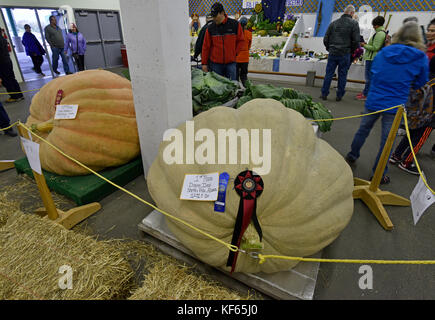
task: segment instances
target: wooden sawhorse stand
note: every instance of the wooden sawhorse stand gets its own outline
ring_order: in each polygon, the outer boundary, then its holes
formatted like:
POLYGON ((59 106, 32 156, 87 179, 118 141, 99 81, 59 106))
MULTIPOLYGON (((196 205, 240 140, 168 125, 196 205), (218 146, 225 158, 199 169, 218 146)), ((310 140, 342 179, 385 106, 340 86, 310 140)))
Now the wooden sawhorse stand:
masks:
POLYGON ((0 172, 3 171, 14 168, 15 167, 14 162, 14 160, 7 160, 3 161, 0 161, 0 172))
POLYGON ((387 191, 383 191, 378 188, 391 151, 404 110, 403 107, 399 107, 396 114, 393 124, 383 150, 373 177, 371 181, 367 181, 359 178, 354 178, 354 184, 353 199, 361 199, 367 206, 375 216, 384 229, 389 230, 393 230, 393 225, 383 205, 410 206, 411 204, 409 200, 405 198, 387 191))
MULTIPOLYGON (((45 208, 38 208, 35 213, 43 217, 45 216, 69 230, 70 229, 96 212, 101 209, 101 205, 97 202, 92 203, 74 208, 67 211, 64 211, 56 208, 44 176, 32 170, 34 177, 42 199, 45 208)), ((20 125, 18 125, 18 131, 21 136, 25 138, 31 135, 27 130, 20 125)))

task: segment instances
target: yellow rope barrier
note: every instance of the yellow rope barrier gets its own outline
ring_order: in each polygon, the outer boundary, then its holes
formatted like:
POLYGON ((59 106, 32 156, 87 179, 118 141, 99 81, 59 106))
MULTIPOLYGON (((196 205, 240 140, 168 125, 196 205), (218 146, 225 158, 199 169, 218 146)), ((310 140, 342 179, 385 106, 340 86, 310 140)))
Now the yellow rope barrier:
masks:
MULTIPOLYGON (((7 128, 1 130, 6 130, 16 125, 20 125, 33 135, 53 148, 68 159, 76 163, 90 172, 112 185, 128 194, 143 203, 174 220, 179 222, 216 241, 227 247, 230 251, 246 253, 244 250, 240 250, 237 246, 229 244, 188 223, 183 220, 172 215, 162 210, 131 192, 109 180, 68 155, 52 144, 32 131, 26 126, 19 121, 18 121, 7 128)), ((249 253, 250 256, 254 258, 258 258, 260 264, 264 263, 267 259, 280 259, 296 261, 313 262, 340 263, 371 264, 399 264, 430 265, 435 264, 435 260, 374 260, 352 259, 331 259, 309 258, 274 255, 266 255, 249 253)), ((393 107, 367 114, 346 117, 334 119, 323 119, 317 121, 326 121, 347 119, 360 117, 378 113, 400 107, 400 106, 393 107)), ((433 191, 427 184, 422 174, 417 162, 412 147, 411 149, 419 172, 427 187, 433 192, 433 191)), ((405 123, 408 139, 411 146, 412 144, 410 138, 409 129, 407 125, 407 119, 405 114, 405 123)))
POLYGON ((20 122, 17 124, 21 126, 33 135, 46 143, 51 147, 70 160, 74 162, 92 173, 105 181, 110 184, 123 191, 136 199, 149 206, 161 213, 169 217, 174 220, 179 222, 208 237, 224 245, 230 250, 235 252, 238 251, 238 247, 227 243, 205 232, 200 229, 193 226, 183 220, 176 217, 162 210, 150 203, 122 187, 114 183, 78 161, 66 154, 58 148, 46 140, 35 133, 31 131, 32 130, 20 122))
POLYGON ((28 93, 26 92, 39 91, 40 89, 39 87, 38 89, 34 89, 18 92, 0 92, 0 95, 4 95, 9 94, 9 95, 13 94, 28 93))
POLYGON ((11 129, 11 128, 19 123, 19 121, 16 121, 16 122, 9 126, 5 128, 0 128, 0 132, 3 131, 5 131, 11 129))
POLYGON ((403 113, 406 132, 409 144, 413 157, 414 161, 419 173, 421 178, 428 189, 435 195, 435 191, 429 186, 421 170, 415 154, 410 135, 407 118, 406 112, 404 113, 403 113))
POLYGON ((398 108, 402 106, 403 105, 399 105, 397 106, 396 106, 384 109, 369 113, 365 114, 350 116, 338 118, 329 119, 325 119, 307 120, 310 122, 317 122, 342 120, 356 118, 367 116, 375 114, 384 112, 390 110, 398 108))
POLYGON ((266 259, 274 258, 287 260, 309 262, 314 262, 337 263, 343 263, 366 264, 417 264, 419 265, 424 264, 428 265, 431 264, 435 264, 435 260, 371 260, 349 259, 328 259, 312 258, 294 257, 274 255, 266 255, 258 254, 259 262, 260 264, 264 263, 266 259))

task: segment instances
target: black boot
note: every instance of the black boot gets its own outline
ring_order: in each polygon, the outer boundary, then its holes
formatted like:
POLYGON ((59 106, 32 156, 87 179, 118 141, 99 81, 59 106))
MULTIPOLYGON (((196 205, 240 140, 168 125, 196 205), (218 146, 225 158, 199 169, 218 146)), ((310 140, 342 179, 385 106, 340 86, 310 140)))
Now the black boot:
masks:
POLYGON ((5 135, 7 135, 11 137, 16 137, 17 135, 11 127, 10 129, 8 129, 4 131, 5 135))

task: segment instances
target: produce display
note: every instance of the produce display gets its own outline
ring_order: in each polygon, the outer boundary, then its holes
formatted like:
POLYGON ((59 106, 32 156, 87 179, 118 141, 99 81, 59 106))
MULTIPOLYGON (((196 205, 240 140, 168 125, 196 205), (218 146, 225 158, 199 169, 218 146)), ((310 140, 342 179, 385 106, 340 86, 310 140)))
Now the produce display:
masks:
POLYGON ((193 113, 196 114, 216 106, 220 106, 225 103, 235 98, 239 88, 238 84, 214 72, 210 72, 204 73, 200 68, 192 68, 191 78, 192 82, 192 97, 193 113))
MULTIPOLYGON (((276 87, 269 84, 252 85, 248 80, 246 85, 246 89, 242 97, 238 101, 236 108, 240 107, 250 100, 258 98, 268 98, 278 100, 286 107, 294 110, 302 114, 304 117, 316 120, 319 119, 332 119, 333 117, 329 110, 319 102, 313 102, 311 96, 297 91, 291 88, 276 87)), ((318 123, 320 132, 325 132, 331 130, 332 121, 319 121, 318 123)))
MULTIPOLYGON (((247 244, 262 242, 257 248, 263 255, 277 255, 303 257, 309 256, 321 250, 335 240, 350 221, 353 211, 353 173, 342 156, 325 141, 316 137, 310 124, 300 113, 286 107, 279 101, 272 99, 254 99, 244 104, 238 109, 223 107, 216 107, 200 114, 193 118, 195 131, 206 130, 218 138, 218 130, 241 129, 251 132, 256 128, 260 133, 267 129, 271 130, 270 143, 263 144, 264 138, 259 140, 258 150, 265 150, 264 146, 270 146, 270 173, 261 175, 262 189, 261 196, 256 199, 256 215, 263 234, 261 242, 256 226, 251 221, 242 237, 241 247, 247 244)), ((231 243, 241 198, 237 191, 240 173, 258 166, 258 161, 249 158, 249 163, 223 164, 217 162, 200 164, 168 164, 164 159, 165 150, 172 141, 165 141, 160 144, 159 152, 148 173, 147 182, 150 194, 160 208, 196 227, 227 243, 231 243), (214 212, 214 201, 198 201, 180 200, 180 193, 186 174, 205 174, 214 172, 228 172, 230 181, 226 192, 225 212, 214 212)), ((220 243, 177 221, 166 218, 167 225, 176 238, 200 259, 210 265, 230 271, 227 261, 229 254, 228 248, 220 243)), ((237 259, 234 272, 256 273, 260 272, 271 273, 288 270, 296 265, 297 261, 277 259, 267 259, 263 264, 259 264, 259 260, 240 252, 237 259)), ((193 145, 196 152, 204 148, 205 142, 196 140, 193 145)), ((182 124, 177 128, 186 138, 186 124, 182 124)), ((224 146, 227 156, 231 149, 228 142, 224 146)), ((218 143, 214 143, 214 154, 218 155, 218 143)), ((242 147, 240 142, 237 146, 239 157, 242 147)))
POLYGON ((265 17, 263 9, 260 3, 255 6, 255 7, 251 16, 247 24, 247 28, 253 32, 253 36, 289 36, 295 25, 297 20, 297 17, 291 14, 290 14, 285 17, 278 17, 279 21, 275 22, 271 22, 265 17))
POLYGON ((251 49, 250 52, 250 56, 256 59, 260 59, 262 57, 267 57, 276 58, 280 57, 282 50, 284 47, 286 43, 284 40, 281 44, 277 44, 271 45, 271 49, 251 49))
MULTIPOLYGON (((94 170, 99 171, 109 167, 122 165, 129 162, 140 154, 140 150, 132 90, 130 81, 112 72, 101 70, 88 70, 55 79, 44 85, 38 93, 33 97, 30 108, 30 115, 25 123, 36 133, 67 154, 94 170), (73 119, 54 120, 56 105, 78 105, 77 116, 73 119)), ((89 172, 65 157, 45 143, 40 143, 40 157, 42 169, 61 175, 69 176, 90 174, 89 172)))

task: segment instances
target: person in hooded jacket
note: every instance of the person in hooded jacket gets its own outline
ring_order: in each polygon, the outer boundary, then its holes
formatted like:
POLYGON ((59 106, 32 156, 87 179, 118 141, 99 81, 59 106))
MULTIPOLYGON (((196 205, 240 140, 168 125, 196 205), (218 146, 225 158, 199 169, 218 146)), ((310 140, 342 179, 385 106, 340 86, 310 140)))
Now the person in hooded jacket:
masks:
POLYGON ((245 87, 246 85, 247 77, 248 73, 249 57, 249 51, 251 47, 252 41, 252 32, 246 29, 248 21, 247 17, 242 17, 239 21, 243 29, 244 35, 244 39, 245 39, 244 43, 236 57, 237 69, 237 80, 240 80, 245 87))
POLYGON ((41 65, 43 64, 44 59, 43 57, 46 53, 44 49, 36 37, 31 31, 31 28, 29 24, 24 24, 25 31, 22 38, 22 43, 24 46, 26 51, 26 55, 31 57, 34 67, 34 71, 40 75, 45 76, 41 69, 41 65))
POLYGON ((70 27, 71 27, 71 32, 67 36, 65 40, 64 51, 65 49, 65 56, 70 48, 73 58, 76 64, 79 71, 85 71, 85 65, 84 60, 86 49, 86 40, 83 34, 79 32, 76 25, 73 22, 70 27))
MULTIPOLYGON (((428 82, 429 70, 429 64, 428 59, 424 51, 425 47, 424 42, 419 27, 416 23, 410 22, 403 25, 400 29, 393 37, 391 45, 384 48, 378 53, 373 61, 371 69, 371 82, 365 106, 365 113, 371 113, 396 106, 403 105, 407 102, 409 94, 411 88, 416 89, 420 88, 428 82)), ((360 126, 353 139, 351 146, 351 151, 346 155, 346 159, 349 164, 354 164, 356 160, 360 157, 360 152, 376 121, 382 117, 381 143, 372 171, 375 171, 397 111, 397 108, 382 112, 362 117, 360 126)), ((386 166, 382 176, 381 184, 389 183, 390 179, 386 174, 388 170, 388 166, 386 166)))

